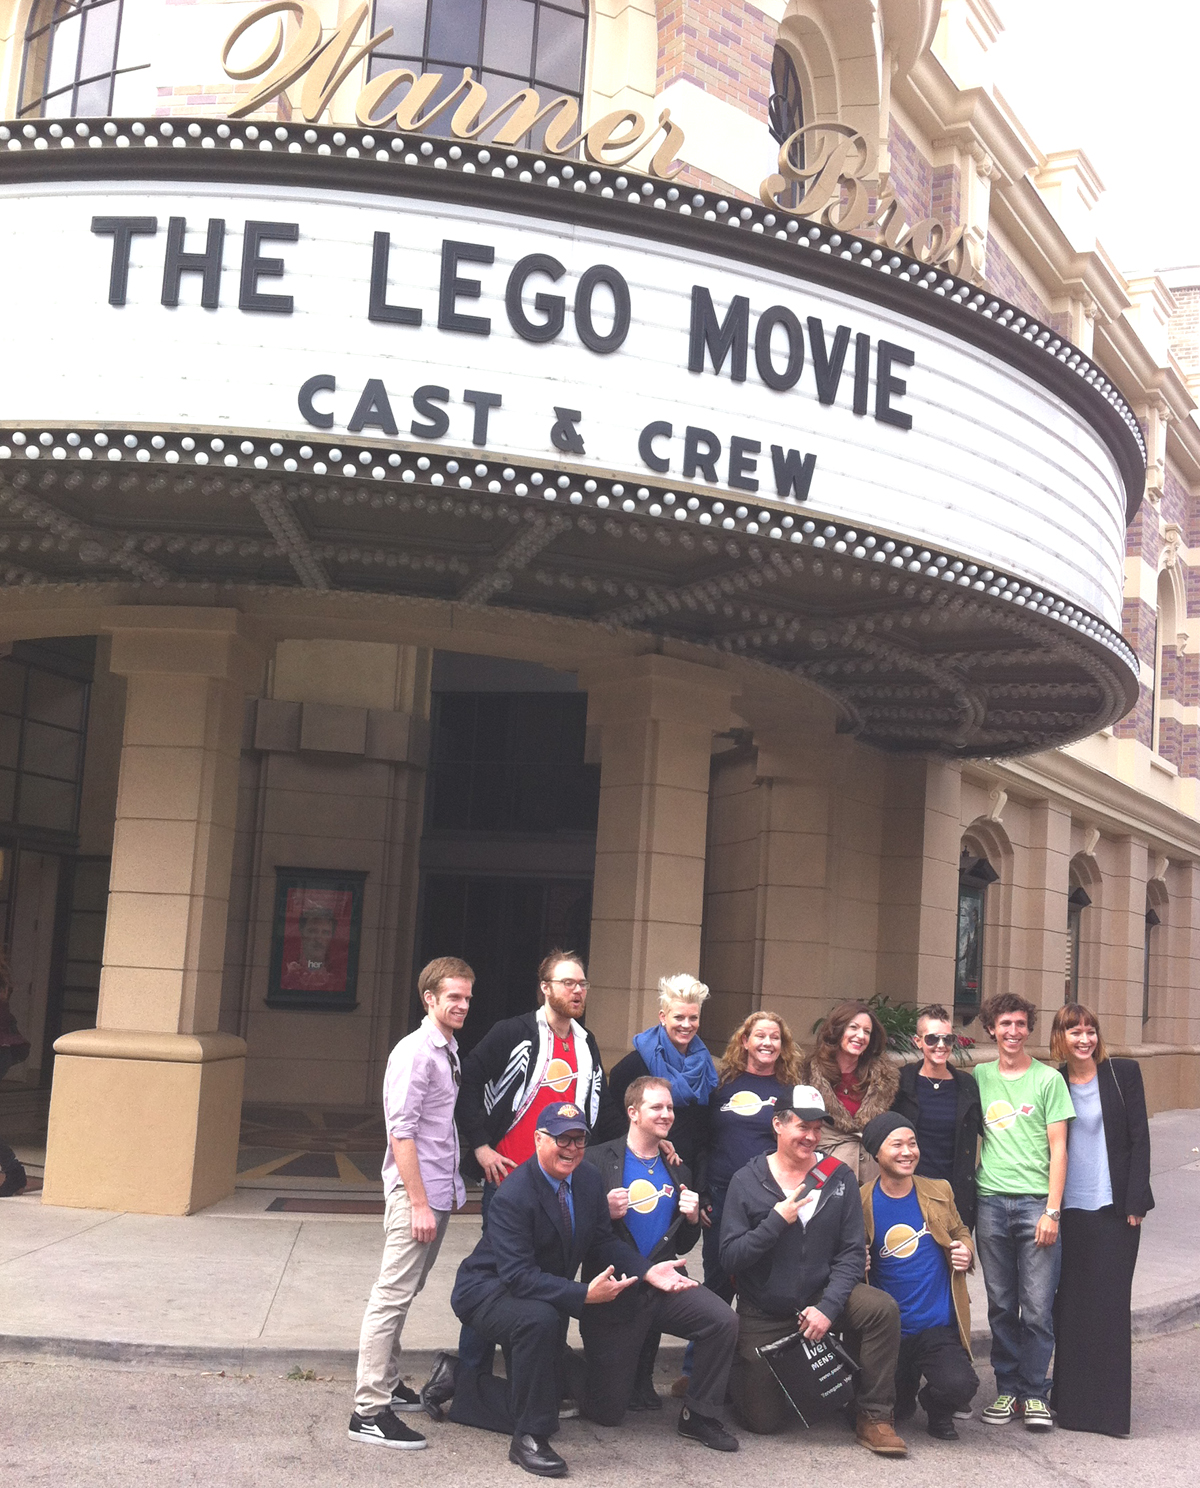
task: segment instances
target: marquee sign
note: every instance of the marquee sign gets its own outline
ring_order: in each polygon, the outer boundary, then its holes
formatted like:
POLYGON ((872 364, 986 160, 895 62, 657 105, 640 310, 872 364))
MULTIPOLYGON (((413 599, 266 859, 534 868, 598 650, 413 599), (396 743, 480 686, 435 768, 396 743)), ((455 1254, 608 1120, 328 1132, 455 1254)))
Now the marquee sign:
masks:
MULTIPOLYGON (((958 751, 994 752, 1083 732, 1123 711, 1135 682, 1120 630, 1125 518, 1141 487, 1141 447, 1132 414, 1076 350, 967 284, 820 226, 610 169, 482 147, 280 125, 151 121, 90 127, 42 121, 0 131, 0 262, 8 284, 55 286, 12 299, 5 327, 23 354, 0 365, 0 489, 48 492, 16 509, 78 537, 81 559, 165 580, 172 566, 135 553, 205 552, 207 539, 169 534, 206 520, 205 501, 249 494, 272 535, 271 553, 238 523, 220 546, 271 572, 282 554, 307 586, 334 587, 336 564, 375 562, 385 588, 427 542, 438 594, 540 607, 557 585, 570 612, 655 628, 673 613, 755 620, 724 641, 833 683, 864 647, 914 678, 938 729, 881 700, 889 739, 947 738, 958 751), (156 535, 111 541, 68 514, 80 490, 141 490, 142 470, 158 497, 156 535), (1042 687, 1043 625, 1075 659, 1053 712, 1008 709, 1002 728, 984 727, 990 693, 1042 687), (809 620, 808 575, 880 595, 847 626, 809 620), (782 547, 749 549, 756 572, 728 582, 796 589, 784 610, 760 610, 722 600, 722 564, 746 562, 746 539, 782 547), (342 502, 415 515, 379 521, 376 550, 337 537, 328 517, 342 502), (415 493, 453 486, 484 529, 465 545, 416 512, 452 511, 415 493), (925 654, 927 636, 887 605, 893 595, 959 635, 949 667, 925 654), (966 685, 967 630, 1013 656, 1007 672, 966 685), (552 546, 568 570, 531 568, 532 590, 513 577, 552 546), (499 539, 511 520, 526 533, 510 552, 499 539), (828 546, 837 555, 831 568, 802 554, 828 546), (593 532, 587 559, 570 544, 593 532)), ((852 710, 876 736, 860 682, 852 710)))

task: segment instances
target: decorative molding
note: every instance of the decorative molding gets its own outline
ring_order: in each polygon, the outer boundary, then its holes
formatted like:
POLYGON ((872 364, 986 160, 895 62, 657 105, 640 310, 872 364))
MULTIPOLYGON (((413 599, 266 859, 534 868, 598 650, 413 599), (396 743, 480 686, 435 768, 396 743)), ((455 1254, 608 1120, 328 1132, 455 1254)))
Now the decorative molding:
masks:
POLYGON ((1001 823, 1003 813, 1008 801, 1008 794, 1001 786, 997 785, 989 793, 989 800, 991 804, 987 813, 987 820, 997 824, 1001 823))
POLYGON ((1088 830, 1082 851, 1082 855, 1089 858, 1094 858, 1095 850, 1101 838, 1101 830, 1097 827, 1093 827, 1088 830))

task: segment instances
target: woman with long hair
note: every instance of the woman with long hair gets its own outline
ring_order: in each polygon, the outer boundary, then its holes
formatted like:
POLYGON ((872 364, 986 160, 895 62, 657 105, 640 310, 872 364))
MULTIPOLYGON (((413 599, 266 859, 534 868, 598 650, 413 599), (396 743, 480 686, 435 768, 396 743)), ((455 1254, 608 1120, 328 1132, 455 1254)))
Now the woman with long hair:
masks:
POLYGON ((1096 1015, 1082 1004, 1068 1003, 1055 1014, 1049 1047, 1067 1081, 1076 1115, 1068 1125, 1068 1160, 1060 1229, 1062 1252, 1061 1276, 1054 1306, 1054 1366, 1051 1402, 1061 1428, 1118 1436, 1129 1435, 1131 1380, 1131 1288, 1139 1247, 1142 1219, 1154 1205, 1150 1184, 1150 1139, 1142 1077, 1136 1060, 1108 1057, 1096 1015))
POLYGON ((836 1006, 818 1028, 813 1052, 801 1063, 799 1082, 813 1085, 823 1096, 828 1115, 822 1129, 822 1151, 846 1163, 862 1183, 874 1180, 878 1172, 875 1162, 862 1151, 861 1136, 867 1122, 890 1108, 898 1090, 899 1072, 886 1053, 886 1031, 868 1005, 858 1001, 849 1001, 836 1006))

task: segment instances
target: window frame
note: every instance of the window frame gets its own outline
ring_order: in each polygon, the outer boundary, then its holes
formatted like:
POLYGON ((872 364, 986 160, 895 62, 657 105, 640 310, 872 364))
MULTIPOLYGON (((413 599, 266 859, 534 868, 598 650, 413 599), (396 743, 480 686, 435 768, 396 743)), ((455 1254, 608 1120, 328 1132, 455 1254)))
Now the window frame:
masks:
POLYGON ((27 17, 24 30, 21 71, 16 118, 45 117, 45 104, 70 92, 72 107, 64 117, 78 117, 78 96, 81 88, 108 79, 108 101, 102 114, 89 114, 90 118, 111 116, 116 78, 121 72, 131 70, 118 68, 123 20, 124 0, 75 0, 71 11, 58 14, 61 5, 72 4, 72 0, 34 0, 27 17), (80 71, 88 29, 89 13, 105 8, 110 5, 118 7, 110 68, 81 77, 80 71), (54 55, 55 34, 60 26, 77 16, 81 21, 71 83, 46 91, 54 55), (37 94, 29 98, 31 47, 42 38, 46 38, 46 49, 37 94), (43 21, 39 17, 48 13, 49 18, 43 21))

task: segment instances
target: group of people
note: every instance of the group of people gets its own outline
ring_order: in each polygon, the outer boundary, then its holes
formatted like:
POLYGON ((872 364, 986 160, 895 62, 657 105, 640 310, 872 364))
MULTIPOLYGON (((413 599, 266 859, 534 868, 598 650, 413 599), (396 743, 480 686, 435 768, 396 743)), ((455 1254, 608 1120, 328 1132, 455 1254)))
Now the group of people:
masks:
POLYGON ((715 1062, 697 1033, 707 989, 689 974, 661 981, 659 1017, 606 1078, 595 1039, 582 1024, 589 983, 579 955, 555 949, 538 968, 540 1006, 492 1027, 460 1065, 456 1037, 469 1011, 474 975, 465 961, 444 957, 423 969, 418 983, 427 1018, 393 1050, 385 1080, 385 1253, 363 1322, 351 1439, 404 1449, 427 1444, 401 1417, 421 1411, 510 1436, 509 1460, 536 1476, 565 1476, 568 1466, 551 1443, 565 1414, 616 1426, 628 1411, 661 1410, 653 1369, 662 1333, 689 1340, 681 1378, 678 1434, 719 1452, 739 1448, 724 1413, 754 1433, 779 1431, 813 1390, 831 1346, 852 1372, 856 1440, 880 1456, 907 1452, 895 1426, 922 1409, 932 1438, 953 1442, 976 1394, 966 1273, 983 1263, 997 1392, 984 1421, 1127 1434, 1130 1409, 1130 1293, 1142 1219, 1151 1207, 1147 1111, 1137 1062, 1108 1058, 1095 1014, 1075 1003, 1058 1010, 1050 1039, 1056 1070, 1026 1052, 1037 1009, 1011 992, 987 1000, 980 1015, 999 1057, 969 1071, 955 1065, 956 1036, 945 1008, 925 1007, 916 1022, 920 1061, 897 1065, 877 1016, 862 1002, 835 1007, 803 1056, 783 1018, 765 1010, 748 1016, 715 1062), (450 1301, 462 1326, 457 1354, 443 1354, 419 1394, 401 1380, 400 1337, 407 1311, 435 1261, 450 1213, 466 1198, 461 1169, 483 1180, 481 1239, 459 1268, 450 1301), (570 1319, 579 1320, 583 1359, 565 1345, 570 1319), (703 1286, 684 1267, 701 1238, 703 1286))

